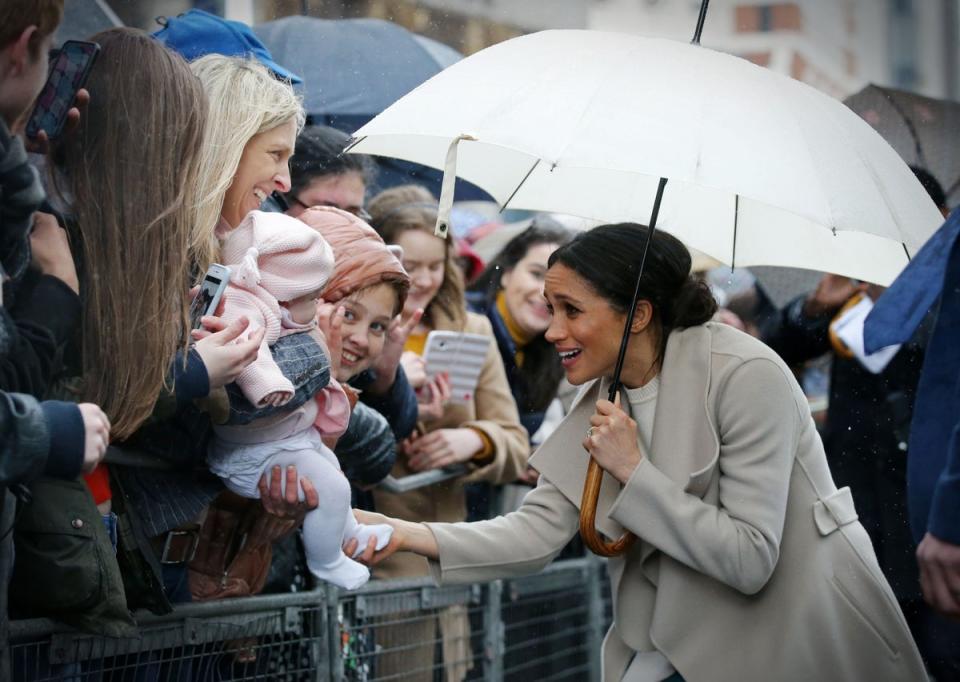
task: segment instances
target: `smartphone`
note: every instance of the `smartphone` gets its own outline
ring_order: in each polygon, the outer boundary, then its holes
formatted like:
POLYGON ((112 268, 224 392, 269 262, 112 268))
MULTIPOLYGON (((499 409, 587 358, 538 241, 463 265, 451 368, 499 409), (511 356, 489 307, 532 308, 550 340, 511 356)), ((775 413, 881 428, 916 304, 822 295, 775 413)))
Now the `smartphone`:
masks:
POLYGON ((57 139, 62 133, 69 109, 73 106, 77 91, 83 87, 100 50, 98 43, 70 40, 65 42, 52 58, 47 80, 37 100, 26 127, 26 136, 35 139, 42 129, 50 140, 57 139))
POLYGON ((218 264, 212 264, 206 272, 197 294, 193 300, 189 312, 191 329, 198 329, 201 325, 202 316, 214 315, 220 302, 224 291, 229 283, 230 271, 228 267, 218 264))
POLYGON ((441 373, 448 373, 451 386, 451 402, 466 404, 472 401, 492 337, 478 334, 434 330, 429 332, 423 357, 426 364, 426 373, 431 379, 441 373))

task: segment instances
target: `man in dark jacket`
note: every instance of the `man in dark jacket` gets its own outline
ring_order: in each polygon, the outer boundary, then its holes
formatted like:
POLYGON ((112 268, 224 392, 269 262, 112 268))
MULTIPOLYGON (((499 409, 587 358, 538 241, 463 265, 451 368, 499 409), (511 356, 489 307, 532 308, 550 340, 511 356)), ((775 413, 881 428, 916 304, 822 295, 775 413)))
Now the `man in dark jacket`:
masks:
MULTIPOLYGON (((883 371, 875 374, 830 339, 829 327, 842 308, 856 296, 866 294, 874 301, 880 299, 884 288, 826 274, 815 292, 799 297, 785 307, 765 331, 764 340, 790 365, 832 352, 828 411, 822 434, 829 464, 837 486, 850 486, 861 522, 869 533, 880 564, 901 605, 925 662, 937 679, 956 679, 960 672, 960 630, 936 615, 922 600, 914 539, 910 534, 907 487, 908 458, 913 458, 917 444, 910 434, 919 380, 935 317, 928 305, 920 314, 916 325, 901 340, 901 347, 883 371)), ((913 170, 942 211, 945 197, 938 183, 926 171, 913 170)))
POLYGON ((47 71, 47 55, 53 35, 62 14, 62 0, 6 0, 0 8, 0 277, 3 281, 0 314, 0 642, 0 678, 9 680, 7 654, 7 585, 12 564, 12 531, 15 501, 6 488, 13 485, 22 497, 29 494, 18 485, 44 474, 74 479, 85 468, 91 468, 103 457, 109 437, 109 421, 96 406, 49 401, 41 403, 35 398, 47 390, 67 335, 79 315, 76 276, 64 233, 48 216, 37 221, 36 211, 45 197, 36 172, 28 163, 22 141, 12 133, 23 121, 44 82, 47 71), (30 273, 32 241, 40 272, 30 273))
POLYGON ((917 555, 924 598, 939 612, 954 619, 960 618, 960 417, 960 354, 957 341, 960 330, 960 210, 955 210, 946 222, 921 250, 880 300, 865 322, 865 348, 870 351, 898 342, 917 326, 917 310, 926 310, 939 298, 935 323, 919 383, 916 412, 911 425, 911 452, 908 464, 908 483, 910 518, 914 537, 919 543, 917 555))

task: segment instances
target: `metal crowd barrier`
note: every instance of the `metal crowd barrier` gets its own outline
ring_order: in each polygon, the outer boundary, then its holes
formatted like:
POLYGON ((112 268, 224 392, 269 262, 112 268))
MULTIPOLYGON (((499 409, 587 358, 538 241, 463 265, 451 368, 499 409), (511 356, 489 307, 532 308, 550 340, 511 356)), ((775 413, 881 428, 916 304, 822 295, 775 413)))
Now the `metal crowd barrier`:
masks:
POLYGON ((601 641, 609 619, 605 566, 592 557, 556 562, 540 574, 522 579, 463 586, 436 587, 430 579, 374 581, 351 593, 328 586, 305 592, 182 605, 169 615, 138 614, 139 638, 105 638, 82 633, 47 619, 11 621, 9 648, 12 680, 30 682, 65 680, 70 682, 252 680, 357 682, 486 680, 491 681, 599 680, 601 641))

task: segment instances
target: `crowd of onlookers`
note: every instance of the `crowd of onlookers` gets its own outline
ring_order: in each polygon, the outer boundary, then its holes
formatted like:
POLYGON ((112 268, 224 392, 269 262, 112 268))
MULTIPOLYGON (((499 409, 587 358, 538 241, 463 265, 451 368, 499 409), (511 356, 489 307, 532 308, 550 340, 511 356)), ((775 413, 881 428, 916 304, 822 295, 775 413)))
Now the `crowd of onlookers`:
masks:
MULTIPOLYGON (((0 613, 16 617, 51 616, 92 632, 118 636, 135 633, 132 610, 166 613, 177 603, 304 588, 319 579, 354 588, 370 575, 351 557, 362 545, 387 543, 390 531, 356 524, 349 509, 368 508, 409 520, 459 521, 498 513, 496 486, 537 482, 527 457, 569 397, 556 351, 544 336, 551 318, 541 293, 548 257, 575 233, 558 220, 539 215, 483 264, 467 244, 434 236, 438 199, 416 184, 377 190, 374 160, 342 152, 349 136, 331 128, 308 125, 290 75, 268 59, 227 54, 196 55, 209 22, 174 17, 157 38, 134 29, 114 28, 92 37, 101 54, 58 140, 24 139, 22 125, 46 76, 47 55, 62 12, 62 0, 8 0, 0 10, 0 259, 4 272, 0 318, 0 484, 5 485, 0 531, 0 613), (467 332, 491 338, 471 400, 453 397, 449 375, 429 373, 423 355, 431 331, 467 332), (220 307, 193 330, 187 313, 197 285, 217 262, 232 269, 220 307), (390 493, 377 483, 433 470, 449 472, 441 482, 403 493, 390 493)), ((757 286, 728 303, 720 319, 761 337, 793 365, 833 352, 829 406, 823 436, 836 483, 851 486, 860 514, 917 640, 939 681, 959 676, 960 632, 923 603, 905 508, 905 456, 910 419, 929 323, 877 374, 864 369, 830 334, 830 321, 853 297, 879 293, 843 278, 826 276, 817 289, 778 309, 757 286)), ((380 628, 379 643, 400 653, 379 660, 379 674, 431 667, 438 640, 445 660, 469 660, 468 617, 454 607, 413 625, 380 628)), ((426 560, 398 553, 372 570, 374 579, 427 575, 426 560)), ((446 679, 464 679, 466 668, 450 664, 446 679)))

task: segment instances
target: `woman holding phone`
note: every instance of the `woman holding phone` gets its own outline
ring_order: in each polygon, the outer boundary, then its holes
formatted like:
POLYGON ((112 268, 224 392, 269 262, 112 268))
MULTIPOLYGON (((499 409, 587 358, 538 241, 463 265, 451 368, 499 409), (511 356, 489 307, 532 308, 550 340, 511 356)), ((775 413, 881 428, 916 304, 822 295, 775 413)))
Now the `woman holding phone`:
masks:
MULTIPOLYGON (((466 310, 461 276, 455 263, 452 242, 435 236, 436 200, 424 189, 417 186, 403 186, 384 191, 370 202, 371 223, 388 244, 395 244, 403 248, 403 264, 412 281, 403 312, 407 316, 422 308, 423 318, 407 339, 404 368, 413 386, 428 386, 420 356, 430 330, 443 330, 481 334, 491 337, 473 400, 467 404, 441 401, 450 394, 442 379, 429 383, 426 409, 421 411, 421 432, 403 443, 392 475, 397 477, 458 464, 467 465, 466 475, 399 495, 377 490, 373 493, 377 510, 389 515, 414 521, 459 521, 466 518, 464 484, 479 480, 501 485, 515 480, 525 470, 529 451, 527 435, 520 422, 488 319, 466 310)), ((381 657, 379 665, 395 671, 426 666, 425 678, 432 678, 433 644, 435 623, 430 619, 421 626, 386 629, 378 636, 386 648, 421 644, 401 654, 381 657)), ((454 641, 468 626, 464 615, 447 613, 441 617, 446 660, 470 660, 469 654, 457 653, 455 647, 469 647, 469 640, 454 641)), ((378 566, 374 577, 385 578, 427 575, 427 561, 412 555, 398 555, 378 566)), ((455 680, 466 672, 459 668, 448 670, 455 680)))
MULTIPOLYGON (((545 337, 555 344, 570 383, 583 387, 571 411, 530 461, 541 473, 539 485, 513 514, 474 524, 413 523, 395 520, 392 543, 381 555, 407 549, 431 560, 432 573, 444 582, 475 582, 535 573, 549 563, 576 532, 588 461, 591 456, 604 471, 595 528, 612 540, 632 531, 637 541, 609 561, 615 617, 603 644, 603 680, 735 682, 742 680, 923 680, 924 668, 903 617, 877 563, 869 538, 857 518, 849 489, 835 487, 808 404, 788 367, 767 346, 727 325, 710 322, 717 306, 708 289, 690 276, 691 258, 685 247, 668 233, 656 232, 650 245, 622 373, 623 387, 614 402, 606 401, 647 235, 644 225, 622 224, 599 227, 583 233, 551 255, 543 289, 553 316, 545 337)), ((386 522, 381 516, 359 514, 364 522, 386 522)))
MULTIPOLYGON (((128 442, 163 411, 174 411, 209 392, 209 387, 228 382, 256 355, 251 342, 232 344, 240 330, 226 330, 187 350, 185 273, 188 266, 188 245, 194 221, 206 98, 185 62, 139 30, 118 27, 93 36, 102 52, 86 83, 92 98, 77 130, 52 146, 52 196, 66 216, 71 243, 75 245, 82 307, 80 325, 64 355, 65 371, 53 391, 74 400, 97 400, 111 420, 110 441, 115 444, 128 442), (158 94, 158 101, 143 98, 144 91, 158 94)), ((17 588, 17 594, 35 601, 38 608, 70 613, 105 630, 129 620, 126 608, 141 604, 135 595, 124 605, 119 573, 104 561, 95 576, 76 569, 54 584, 17 588), (103 591, 102 604, 81 606, 84 596, 98 589, 103 591)), ((33 544, 31 530, 70 524, 76 510, 85 510, 91 492, 37 486, 29 513, 22 516, 18 540, 19 578, 29 581, 50 573, 31 569, 32 562, 48 561, 41 542, 33 544), (47 511, 54 516, 48 527, 39 521, 47 511)), ((98 556, 112 556, 117 539, 117 518, 112 510, 119 500, 103 465, 86 480, 104 521, 91 524, 92 533, 62 538, 83 545, 72 554, 65 546, 63 556, 93 556, 93 543, 100 545, 98 556)))

